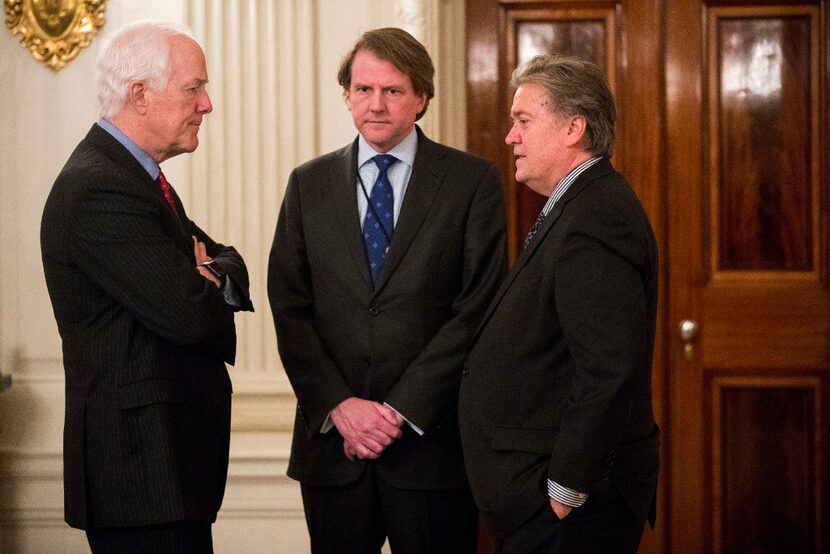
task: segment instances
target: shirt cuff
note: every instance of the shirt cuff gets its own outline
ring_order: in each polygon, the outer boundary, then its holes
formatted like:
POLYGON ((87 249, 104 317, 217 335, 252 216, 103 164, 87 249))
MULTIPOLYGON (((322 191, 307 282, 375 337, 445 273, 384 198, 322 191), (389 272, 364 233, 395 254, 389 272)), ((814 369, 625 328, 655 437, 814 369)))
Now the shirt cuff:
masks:
POLYGON ((331 412, 329 412, 324 421, 321 427, 319 432, 322 434, 326 434, 334 427, 334 423, 331 418, 331 412))
POLYGON ((549 479, 548 480, 548 493, 551 498, 565 505, 573 508, 577 508, 583 505, 588 498, 588 494, 578 492, 563 486, 549 479))
POLYGON ((404 416, 388 403, 384 402, 384 405, 391 409, 402 418, 407 425, 420 436, 424 436, 424 432, 417 426, 411 422, 404 416))
POLYGON ((230 277, 226 275, 224 280, 225 284, 222 290, 225 301, 228 305, 234 308, 241 308, 242 304, 243 304, 242 295, 238 288, 230 277))

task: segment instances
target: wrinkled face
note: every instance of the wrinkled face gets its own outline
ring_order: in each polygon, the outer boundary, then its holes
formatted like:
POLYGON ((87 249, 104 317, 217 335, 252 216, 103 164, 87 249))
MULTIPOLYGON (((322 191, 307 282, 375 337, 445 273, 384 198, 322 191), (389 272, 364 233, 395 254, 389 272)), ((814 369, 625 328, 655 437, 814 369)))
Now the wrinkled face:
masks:
POLYGON ((399 143, 412 131, 417 115, 425 107, 426 95, 416 95, 409 77, 396 68, 392 63, 379 59, 370 50, 361 50, 356 55, 351 66, 351 82, 345 95, 356 129, 375 150, 382 153, 388 151, 399 143))
POLYGON ((582 135, 579 125, 574 125, 576 118, 555 116, 552 112, 550 97, 541 85, 531 83, 520 86, 516 91, 511 111, 512 126, 504 141, 513 147, 516 168, 515 179, 539 194, 550 196, 559 180, 573 167, 573 163, 579 152, 577 145, 582 135))
POLYGON ((159 163, 179 154, 194 151, 198 145, 198 132, 203 116, 212 111, 212 105, 205 87, 208 81, 205 58, 199 45, 187 37, 176 37, 171 41, 170 58, 170 77, 166 86, 158 90, 148 89, 146 93, 147 105, 146 131, 149 135, 150 153, 159 163))

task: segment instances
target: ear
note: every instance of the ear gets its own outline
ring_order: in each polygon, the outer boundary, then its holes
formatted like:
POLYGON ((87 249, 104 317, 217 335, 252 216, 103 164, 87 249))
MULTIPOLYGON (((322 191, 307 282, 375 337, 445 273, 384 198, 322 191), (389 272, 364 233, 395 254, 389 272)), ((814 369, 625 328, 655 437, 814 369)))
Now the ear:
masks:
POLYGON ((417 111, 415 112, 419 114, 423 112, 425 108, 427 100, 427 96, 425 92, 424 94, 420 95, 419 100, 419 106, 417 111))
POLYGON ((137 112, 143 114, 147 112, 148 105, 147 93, 148 89, 146 81, 132 81, 128 84, 127 97, 127 103, 131 105, 137 112))
POLYGON ((582 139, 585 134, 587 126, 584 116, 574 116, 569 119, 567 133, 568 141, 570 145, 577 145, 581 143, 582 139))
POLYGON ((344 88, 342 94, 343 98, 348 110, 351 111, 350 98, 350 93, 348 88, 344 88))

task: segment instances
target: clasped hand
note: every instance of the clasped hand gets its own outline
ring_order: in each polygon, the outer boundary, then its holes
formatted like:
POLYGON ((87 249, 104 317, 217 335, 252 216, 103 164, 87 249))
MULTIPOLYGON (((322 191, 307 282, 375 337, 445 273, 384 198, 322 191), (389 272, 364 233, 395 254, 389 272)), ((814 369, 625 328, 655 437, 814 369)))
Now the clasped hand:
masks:
POLYGON ((401 429, 403 421, 400 415, 387 406, 373 401, 352 397, 343 401, 332 410, 331 417, 332 421, 344 439, 344 453, 351 462, 356 457, 360 459, 377 459, 388 446, 403 435, 401 429))

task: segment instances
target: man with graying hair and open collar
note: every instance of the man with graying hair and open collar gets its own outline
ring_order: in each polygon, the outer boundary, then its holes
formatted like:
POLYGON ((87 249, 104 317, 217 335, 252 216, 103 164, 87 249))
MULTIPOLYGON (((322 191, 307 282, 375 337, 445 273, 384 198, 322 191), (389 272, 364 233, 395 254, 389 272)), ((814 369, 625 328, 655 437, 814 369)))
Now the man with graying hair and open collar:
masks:
POLYGON ((213 551, 211 526, 221 505, 226 481, 230 429, 231 383, 225 363, 234 363, 236 342, 234 311, 253 311, 248 292, 249 279, 243 259, 233 248, 215 242, 192 221, 158 165, 171 157, 197 149, 199 125, 213 107, 205 88, 208 78, 203 51, 185 28, 163 22, 141 20, 118 29, 101 53, 96 66, 101 117, 75 149, 54 184, 42 217, 41 246, 46 281, 63 346, 66 387, 64 442, 64 514, 69 525, 85 530, 93 553, 204 553, 213 551))
POLYGON ((609 161, 614 141, 615 104, 604 75, 595 64, 573 57, 539 56, 516 69, 512 77, 516 90, 511 111, 512 127, 505 140, 515 154, 516 180, 549 198, 526 238, 523 249, 487 311, 469 349, 459 401, 459 417, 467 471, 474 497, 503 553, 636 553, 647 517, 653 524, 658 466, 658 430, 652 414, 651 371, 657 297, 657 249, 650 223, 632 189, 609 161))

